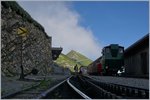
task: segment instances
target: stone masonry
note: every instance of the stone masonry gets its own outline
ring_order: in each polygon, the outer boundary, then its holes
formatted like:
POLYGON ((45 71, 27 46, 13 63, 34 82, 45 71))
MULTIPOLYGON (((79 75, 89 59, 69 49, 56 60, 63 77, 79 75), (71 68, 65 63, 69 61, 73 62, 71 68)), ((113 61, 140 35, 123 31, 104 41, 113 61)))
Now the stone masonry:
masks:
POLYGON ((33 67, 39 70, 39 75, 43 75, 48 74, 51 72, 52 59, 51 48, 51 37, 48 36, 45 32, 43 27, 38 23, 23 9, 14 1, 2 1, 1 4, 1 72, 3 76, 15 76, 20 74, 21 70, 20 68, 21 64, 23 65, 25 74, 31 71, 33 67), (26 29, 27 31, 26 35, 24 36, 23 37, 18 34, 18 30, 21 26, 22 27, 26 29), (22 56, 22 61, 21 63, 21 58, 22 56), (21 56, 21 51, 22 51, 22 55, 21 56))

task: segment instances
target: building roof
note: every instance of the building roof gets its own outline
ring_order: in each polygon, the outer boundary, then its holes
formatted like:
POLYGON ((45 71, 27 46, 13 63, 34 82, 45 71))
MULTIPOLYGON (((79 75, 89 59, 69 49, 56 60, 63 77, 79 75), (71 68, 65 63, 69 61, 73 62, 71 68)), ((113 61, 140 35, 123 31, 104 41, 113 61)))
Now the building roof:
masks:
POLYGON ((56 47, 52 47, 52 59, 55 60, 58 58, 61 53, 61 52, 63 49, 64 48, 58 47, 60 48, 56 47))
POLYGON ((111 44, 108 46, 106 46, 102 49, 109 48, 112 46, 117 46, 123 48, 125 47, 118 45, 120 44, 111 44))
POLYGON ((124 54, 125 58, 126 56, 134 54, 143 49, 147 47, 149 47, 149 34, 146 34, 146 35, 133 44, 130 46, 125 50, 124 54))

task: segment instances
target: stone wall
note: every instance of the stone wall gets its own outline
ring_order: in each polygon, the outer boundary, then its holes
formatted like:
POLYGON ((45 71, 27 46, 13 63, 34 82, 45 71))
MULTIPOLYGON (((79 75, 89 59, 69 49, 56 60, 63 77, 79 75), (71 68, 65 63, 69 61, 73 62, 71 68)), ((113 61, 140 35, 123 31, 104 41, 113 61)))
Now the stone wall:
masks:
POLYGON ((54 62, 53 65, 52 70, 52 74, 63 75, 70 75, 71 74, 69 68, 64 68, 63 66, 59 66, 58 64, 54 62))
POLYGON ((24 72, 27 73, 31 71, 33 67, 39 70, 39 72, 38 74, 42 75, 49 74, 51 70, 52 61, 51 50, 51 37, 48 36, 45 32, 43 27, 33 19, 32 18, 28 13, 19 6, 16 2, 12 1, 3 2, 5 1, 1 2, 1 69, 2 75, 7 76, 12 76, 19 75, 19 74, 21 71, 20 67, 21 65, 22 64, 24 68, 24 72), (24 36, 20 36, 18 33, 18 29, 21 27, 27 30, 26 35, 24 36), (22 54, 21 56, 21 52, 22 50, 22 54), (22 57, 22 61, 21 63, 21 59, 22 57))

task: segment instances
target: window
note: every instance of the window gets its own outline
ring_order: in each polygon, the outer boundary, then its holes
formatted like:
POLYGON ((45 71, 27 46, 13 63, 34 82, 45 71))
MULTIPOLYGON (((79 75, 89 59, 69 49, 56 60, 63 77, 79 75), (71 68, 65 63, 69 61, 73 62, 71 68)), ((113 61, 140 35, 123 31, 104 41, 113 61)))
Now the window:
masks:
POLYGON ((123 48, 119 48, 119 53, 123 53, 123 48))
POLYGON ((109 48, 106 48, 105 51, 107 53, 111 52, 110 51, 109 48))

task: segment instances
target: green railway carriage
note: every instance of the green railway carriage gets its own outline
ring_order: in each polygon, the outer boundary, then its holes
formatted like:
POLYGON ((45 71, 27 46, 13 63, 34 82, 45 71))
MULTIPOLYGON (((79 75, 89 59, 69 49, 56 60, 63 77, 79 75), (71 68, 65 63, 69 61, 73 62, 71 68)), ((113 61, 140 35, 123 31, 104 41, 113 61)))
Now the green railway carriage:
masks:
POLYGON ((124 64, 123 53, 124 55, 124 47, 120 46, 117 44, 111 44, 111 45, 104 47, 102 51, 102 57, 100 62, 102 65, 103 75, 109 75, 116 74, 117 72, 124 64))
POLYGON ((110 44, 110 45, 103 48, 102 51, 102 56, 95 60, 95 61, 88 65, 87 72, 92 75, 113 75, 117 74, 118 70, 120 70, 123 65, 124 67, 124 47, 120 46, 117 44, 110 44))

